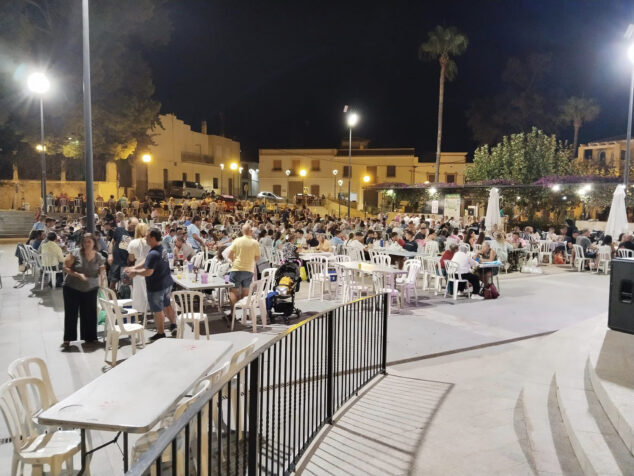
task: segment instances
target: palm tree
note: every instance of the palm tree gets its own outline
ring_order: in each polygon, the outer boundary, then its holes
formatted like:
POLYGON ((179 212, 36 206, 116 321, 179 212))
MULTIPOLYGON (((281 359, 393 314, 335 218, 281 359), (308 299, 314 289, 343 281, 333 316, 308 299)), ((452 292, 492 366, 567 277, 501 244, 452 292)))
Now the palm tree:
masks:
POLYGON ((435 182, 439 181, 442 128, 444 93, 444 85, 445 79, 450 81, 457 75, 457 66, 450 56, 457 56, 461 54, 466 50, 468 43, 468 38, 454 27, 445 28, 438 25, 433 30, 428 33, 428 38, 426 42, 421 44, 419 48, 419 59, 439 60, 440 66, 440 80, 439 91, 437 145, 436 153, 435 182))
POLYGON ((577 151, 579 128, 585 123, 594 120, 600 112, 600 107, 594 99, 581 97, 569 97, 561 107, 561 119, 567 123, 572 123, 574 130, 573 151, 577 151))

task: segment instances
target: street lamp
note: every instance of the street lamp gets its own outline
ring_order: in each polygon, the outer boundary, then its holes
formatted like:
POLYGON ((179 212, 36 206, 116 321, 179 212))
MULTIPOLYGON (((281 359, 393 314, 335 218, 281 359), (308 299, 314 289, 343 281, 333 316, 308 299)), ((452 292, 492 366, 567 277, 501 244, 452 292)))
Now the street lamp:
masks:
POLYGON ((242 177, 242 173, 244 169, 241 165, 238 170, 238 181, 237 179, 238 185, 238 193, 241 197, 243 193, 242 181, 241 183, 242 177))
POLYGON ((150 154, 146 153, 142 155, 141 159, 142 161, 145 165, 145 174, 146 194, 149 189, 149 163, 151 162, 152 158, 150 154))
MULTIPOLYGON (((339 179, 337 182, 337 183, 339 187, 339 196, 340 194, 341 188, 343 184, 343 180, 339 179)), ((341 203, 339 199, 338 201, 338 209, 339 207, 338 217, 340 220, 341 216, 341 203)))
MULTIPOLYGON (((351 196, 351 156, 352 134, 352 128, 356 126, 359 120, 359 115, 353 112, 349 112, 347 116, 346 120, 349 130, 349 150, 348 173, 348 219, 350 218, 351 196)), ((344 109, 344 112, 347 112, 347 105, 344 109)))
POLYGON ((146 163, 146 164, 151 162, 151 155, 149 154, 143 154, 142 159, 143 162, 146 163))
POLYGON ((302 194, 304 209, 306 206, 306 195, 304 187, 304 180, 303 180, 307 175, 307 170, 305 169, 300 169, 299 172, 299 174, 302 178, 302 194))
POLYGON ((226 164, 222 163, 220 165, 220 195, 222 195, 223 185, 223 172, 225 165, 226 164))
POLYGON ((285 170, 285 174, 287 177, 287 205, 289 202, 290 198, 289 181, 289 177, 291 173, 291 170, 287 169, 285 170))
POLYGON ((29 90, 34 94, 38 95, 40 100, 40 138, 41 138, 39 151, 41 156, 41 188, 43 213, 46 213, 46 151, 44 137, 44 125, 43 102, 43 96, 50 90, 50 82, 44 73, 40 72, 33 72, 27 79, 27 85, 29 90))
POLYGON ((338 171, 339 170, 335 169, 332 171, 334 178, 334 186, 333 193, 336 197, 336 184, 337 182, 336 177, 338 173, 338 171))
MULTIPOLYGON (((230 168, 233 172, 234 170, 234 181, 235 179, 235 172, 236 172, 238 168, 238 164, 236 162, 232 162, 230 165, 230 168)), ((231 191, 230 190, 231 195, 234 195, 235 189, 235 184, 232 184, 231 191)))
MULTIPOLYGON (((626 151, 624 175, 624 183, 626 190, 629 184, 630 160, 630 147, 631 141, 632 119, 634 96, 634 43, 628 48, 628 57, 633 66, 632 69, 632 75, 631 79, 630 92, 627 130, 626 141, 626 151)), ((627 34, 631 36, 632 25, 631 24, 627 34)))

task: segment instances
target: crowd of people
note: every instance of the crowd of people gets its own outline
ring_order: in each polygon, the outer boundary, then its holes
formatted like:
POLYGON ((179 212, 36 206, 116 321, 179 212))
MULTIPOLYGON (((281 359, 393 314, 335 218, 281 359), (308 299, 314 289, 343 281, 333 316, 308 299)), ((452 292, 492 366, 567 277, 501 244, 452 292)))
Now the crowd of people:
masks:
MULTIPOLYGON (((397 215, 390 220, 382 214, 364 220, 360 218, 342 219, 332 215, 319 216, 306 207, 267 207, 265 203, 251 202, 239 203, 229 211, 219 200, 207 197, 204 208, 196 200, 180 203, 178 207, 154 208, 150 214, 144 215, 142 207, 104 206, 96 215, 96 228, 92 234, 85 230, 86 220, 60 220, 41 214, 34 225, 28 243, 41 254, 42 265, 57 267, 65 272, 64 290, 66 330, 64 336, 64 347, 76 338, 76 321, 80 317, 81 339, 89 341, 96 340, 96 298, 99 285, 107 286, 123 294, 128 290, 136 310, 154 313, 158 339, 164 336, 164 316, 170 321, 170 331, 175 332, 174 312, 169 303, 172 282, 167 261, 170 254, 191 260, 202 248, 218 257, 236 288, 231 297, 231 303, 244 296, 252 278, 253 261, 258 259, 260 246, 282 250, 286 245, 335 253, 345 247, 356 248, 365 254, 374 248, 383 248, 419 252, 429 243, 436 243, 443 273, 449 260, 457 263, 458 271, 472 286, 474 295, 478 295, 481 287, 488 284, 499 268, 488 268, 474 274, 478 262, 497 261, 503 266, 513 265, 519 254, 516 250, 529 249, 542 239, 553 243, 552 256, 572 252, 573 244, 579 244, 590 259, 599 245, 610 245, 612 253, 616 253, 617 243, 609 236, 577 229, 571 220, 556 233, 554 226, 546 231, 515 227, 507 234, 495 226, 490 230, 485 229, 483 220, 445 219, 422 215, 397 215)), ((618 238, 618 247, 634 249, 633 236, 623 235, 618 238)))

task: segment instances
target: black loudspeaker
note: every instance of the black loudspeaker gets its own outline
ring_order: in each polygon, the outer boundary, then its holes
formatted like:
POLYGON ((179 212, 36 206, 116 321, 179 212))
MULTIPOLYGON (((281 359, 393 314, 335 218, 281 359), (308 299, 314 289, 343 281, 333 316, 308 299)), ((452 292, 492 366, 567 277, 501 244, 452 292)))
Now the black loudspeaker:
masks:
POLYGON ((608 327, 613 330, 634 334, 634 259, 613 259, 611 265, 610 289, 609 302, 608 327))

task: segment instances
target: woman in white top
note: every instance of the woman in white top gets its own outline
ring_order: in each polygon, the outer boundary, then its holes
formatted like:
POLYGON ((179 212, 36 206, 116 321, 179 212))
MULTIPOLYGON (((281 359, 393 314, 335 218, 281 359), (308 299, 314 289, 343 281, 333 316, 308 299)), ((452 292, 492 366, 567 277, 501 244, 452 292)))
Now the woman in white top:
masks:
MULTIPOLYGON (((144 262, 150 250, 149 246, 146 242, 145 238, 148 228, 148 224, 140 222, 135 229, 135 238, 128 244, 129 263, 136 265, 144 262)), ((146 313, 148 309, 148 301, 146 287, 145 277, 137 275, 133 277, 132 286, 132 291, 131 295, 133 303, 132 304, 134 309, 142 313, 146 313)))

